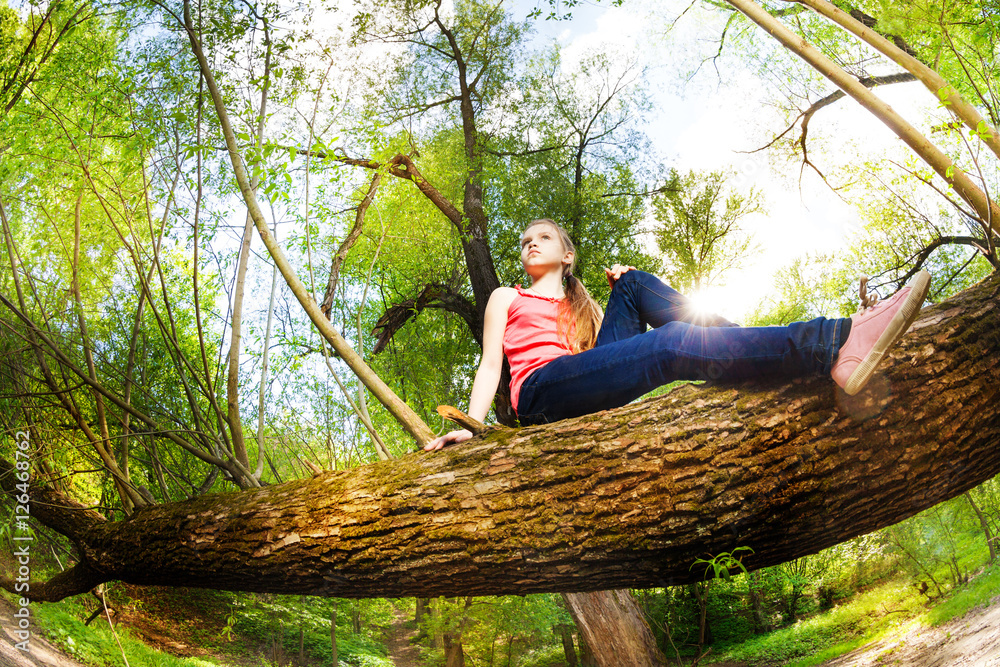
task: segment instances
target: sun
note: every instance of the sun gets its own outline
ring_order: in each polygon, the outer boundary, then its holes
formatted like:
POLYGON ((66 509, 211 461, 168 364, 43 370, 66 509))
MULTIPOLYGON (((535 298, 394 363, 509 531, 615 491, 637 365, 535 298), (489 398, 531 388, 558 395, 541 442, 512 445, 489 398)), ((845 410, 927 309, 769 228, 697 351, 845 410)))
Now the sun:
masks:
POLYGON ((738 314, 731 294, 723 287, 706 287, 687 295, 696 314, 703 315, 714 314, 730 319, 738 314))
POLYGON ((732 280, 723 286, 710 286, 687 294, 696 313, 717 315, 736 323, 743 323, 744 318, 755 310, 760 301, 766 296, 767 280, 756 278, 751 280, 746 279, 732 280))

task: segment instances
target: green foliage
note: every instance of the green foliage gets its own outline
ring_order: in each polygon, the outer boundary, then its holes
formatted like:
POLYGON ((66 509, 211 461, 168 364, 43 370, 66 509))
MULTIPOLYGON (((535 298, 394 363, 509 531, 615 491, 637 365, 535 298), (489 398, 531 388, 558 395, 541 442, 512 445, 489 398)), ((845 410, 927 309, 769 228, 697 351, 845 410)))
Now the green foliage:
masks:
MULTIPOLYGON (((43 11, 29 2, 21 12, 0 5, 0 104, 14 103, 0 118, 0 196, 11 230, 13 255, 0 252, 0 289, 14 300, 14 275, 28 291, 26 308, 80 368, 86 367, 81 317, 87 326, 97 378, 118 397, 128 391, 125 369, 134 350, 130 404, 163 426, 151 429, 111 409, 110 436, 133 481, 163 502, 232 486, 230 480, 165 435, 182 433, 196 451, 229 455, 224 381, 236 250, 244 218, 218 127, 183 33, 168 15, 139 2, 126 14, 82 3, 53 3, 52 30, 24 60, 29 12, 43 11), (81 254, 74 267, 74 238, 79 220, 81 254)), ((348 167, 331 156, 361 155, 382 163, 400 153, 411 155, 429 184, 465 213, 467 182, 481 184, 487 239, 501 284, 524 282, 516 242, 528 220, 549 216, 565 224, 578 247, 580 277, 600 301, 608 293, 602 267, 620 262, 655 271, 659 262, 640 242, 653 175, 641 118, 649 112, 641 67, 611 53, 591 53, 571 69, 558 47, 527 53, 528 24, 497 5, 468 0, 441 16, 474 79, 475 145, 470 146, 456 90, 457 52, 432 20, 430 3, 381 2, 353 23, 355 42, 316 30, 319 6, 228 3, 199 5, 198 21, 249 166, 299 277, 320 297, 332 256, 346 236, 373 171, 348 167), (257 149, 256 121, 265 82, 270 91, 264 139, 257 149), (428 28, 398 41, 414 20, 428 28), (270 47, 274 60, 266 74, 261 61, 270 47)), ((787 626, 745 647, 767 661, 805 655, 841 641, 859 641, 892 625, 886 606, 913 611, 924 601, 912 584, 933 577, 959 609, 982 601, 995 573, 967 588, 961 583, 985 558, 981 528, 958 500, 902 526, 798 561, 742 576, 738 550, 698 562, 718 577, 699 602, 690 588, 644 591, 641 601, 663 646, 693 652, 702 602, 718 650, 783 624, 787 626), (904 571, 915 580, 884 583, 889 571, 904 571)), ((410 181, 384 174, 360 238, 342 268, 331 319, 397 392, 431 424, 437 403, 464 404, 480 352, 463 319, 437 304, 424 309, 397 332, 386 351, 374 357, 372 329, 389 307, 414 298, 430 283, 446 285, 457 298, 473 299, 461 231, 410 181)), ((244 430, 253 430, 263 348, 271 347, 271 388, 264 410, 264 483, 303 475, 302 458, 339 469, 371 461, 375 451, 323 360, 316 334, 284 289, 277 290, 277 331, 265 341, 263 320, 272 269, 267 259, 253 259, 238 381, 244 430)), ((876 165, 852 165, 866 226, 846 254, 800 259, 777 276, 778 298, 759 312, 758 325, 852 311, 855 272, 871 273, 889 293, 920 251, 940 235, 980 233, 918 186, 925 174, 903 162, 912 175, 889 176, 876 165)), ((339 655, 344 664, 387 665, 380 633, 393 620, 391 603, 222 594, 190 598, 216 621, 198 637, 208 645, 253 653, 265 641, 288 656, 303 648, 313 660, 330 660, 329 616, 336 608, 339 655)), ((707 284, 750 251, 750 241, 738 231, 742 217, 762 210, 758 193, 728 193, 725 174, 672 173, 652 202, 670 279, 683 288, 707 284)), ((14 336, 3 336, 0 411, 5 419, 30 409, 42 436, 38 453, 75 498, 116 511, 125 507, 109 475, 93 471, 98 400, 72 377, 63 384, 80 412, 77 420, 55 402, 61 393, 40 383, 44 371, 14 336)), ((571 621, 556 596, 475 599, 470 607, 440 600, 424 631, 432 635, 467 620, 463 637, 471 663, 546 665, 562 659, 553 626, 571 621)), ((924 4, 861 4, 955 78, 957 87, 997 118, 994 100, 975 96, 995 79, 996 2, 948 7, 942 22, 924 4)), ((100 622, 81 628, 82 604, 40 606, 39 617, 80 659, 118 665, 118 649, 100 622)), ((976 280, 992 268, 966 245, 931 253, 935 300, 976 280)), ((826 22, 794 6, 795 25, 862 75, 867 55, 826 22)), ((754 51, 794 88, 815 86, 818 76, 778 62, 776 48, 754 51)), ((386 413, 372 406, 372 421, 396 455, 413 445, 386 413)), ((200 665, 150 656, 124 636, 131 664, 200 665)), ((953 152, 984 133, 944 130, 953 152)), ((995 482, 982 495, 992 518, 998 506, 995 482)), ((24 336, 25 329, 4 311, 0 328, 24 336)), ((333 359, 353 400, 359 384, 333 359)), ((755 39, 734 26, 737 45, 755 39)))
POLYGON ((726 180, 731 176, 722 172, 703 174, 689 172, 683 175, 672 169, 666 181, 652 200, 653 212, 658 224, 655 230, 657 243, 666 260, 666 281, 683 293, 692 293, 718 282, 724 273, 756 251, 751 238, 743 232, 741 225, 746 217, 764 211, 760 193, 753 189, 747 194, 737 193, 726 187, 726 180))
POLYGON ((115 631, 121 644, 121 650, 105 620, 98 620, 87 626, 79 619, 80 611, 67 604, 31 607, 40 625, 44 629, 49 640, 78 661, 96 667, 117 667, 122 664, 123 651, 129 664, 138 667, 213 667, 215 663, 196 658, 180 658, 154 650, 120 625, 115 631))
POLYGON ((980 249, 989 247, 980 230, 953 212, 952 208, 922 193, 923 184, 905 175, 878 174, 880 165, 868 163, 858 172, 855 187, 867 194, 857 202, 864 227, 849 237, 849 245, 845 252, 808 255, 795 260, 775 273, 773 295, 761 303, 748 318, 748 324, 754 326, 782 324, 819 317, 846 317, 856 311, 859 303, 858 277, 869 276, 868 290, 884 298, 894 294, 919 258, 922 268, 931 272, 932 282, 929 300, 939 301, 978 282, 994 269, 980 249), (941 240, 955 237, 962 242, 939 244, 941 240))
POLYGON ((388 659, 366 653, 357 653, 359 654, 348 655, 340 659, 344 664, 351 665, 355 667, 394 667, 395 663, 388 659))
MULTIPOLYGON (((506 664, 509 659, 511 665, 534 664, 543 665, 552 660, 554 655, 562 655, 562 645, 553 630, 560 625, 573 623, 558 594, 520 596, 506 596, 474 599, 468 607, 463 599, 438 598, 431 601, 431 611, 424 617, 421 628, 422 635, 428 638, 438 637, 445 632, 455 633, 459 627, 464 627, 462 641, 464 653, 473 664, 495 665, 506 664)), ((427 649, 424 655, 433 660, 440 658, 440 651, 427 649)))
POLYGON ((929 611, 927 616, 928 623, 933 626, 942 624, 965 614, 979 606, 991 603, 995 601, 1000 590, 1000 563, 994 562, 970 582, 959 587, 952 596, 929 611))
MULTIPOLYGON (((327 664, 331 661, 330 610, 338 608, 337 644, 340 663, 357 667, 392 667, 387 657, 382 630, 392 618, 392 606, 384 600, 357 601, 304 598, 300 596, 272 596, 191 590, 179 595, 175 591, 143 592, 143 598, 131 598, 125 590, 116 587, 110 594, 109 604, 113 609, 126 610, 129 617, 144 616, 153 627, 162 622, 182 633, 183 641, 205 648, 238 662, 270 665, 274 656, 298 656, 300 628, 306 659, 327 664), (355 621, 361 625, 361 633, 353 632, 352 625, 355 621), (224 628, 223 633, 214 633, 214 627, 224 628)), ((34 607, 32 611, 46 637, 76 659, 96 667, 116 667, 122 664, 122 655, 106 621, 101 617, 86 627, 81 620, 90 615, 89 600, 80 598, 34 607)), ((116 621, 116 630, 130 664, 142 667, 206 667, 217 663, 217 658, 179 658, 155 650, 133 636, 126 623, 116 621)))
POLYGON ((857 302, 851 303, 850 291, 852 282, 840 260, 835 255, 808 255, 795 260, 775 273, 772 295, 759 304, 754 312, 747 319, 747 326, 787 325, 792 322, 808 320, 817 317, 847 317, 856 306, 857 302))
POLYGON ((566 658, 564 650, 561 644, 557 645, 552 645, 530 650, 523 654, 517 664, 520 667, 565 667, 566 663, 566 658))
MULTIPOLYGON (((819 553, 784 564, 726 578, 720 576, 698 590, 688 586, 636 592, 638 600, 662 650, 669 656, 696 655, 702 604, 706 609, 708 643, 712 650, 710 661, 746 661, 752 664, 773 664, 801 658, 804 664, 817 664, 876 638, 921 615, 930 602, 919 586, 931 576, 941 582, 945 600, 955 596, 956 603, 942 603, 943 619, 990 600, 996 564, 966 584, 961 582, 981 568, 988 556, 983 531, 966 499, 956 498, 886 530, 862 536, 819 553), (915 561, 895 546, 893 534, 902 531, 915 561)), ((973 493, 978 506, 996 524, 997 480, 991 480, 973 493)), ((709 577, 730 558, 733 553, 699 560, 709 577)), ((932 586, 933 603, 941 602, 932 586)), ((740 567, 727 567, 733 575, 740 567)))
POLYGON ((860 595, 849 603, 839 606, 832 611, 748 641, 730 650, 715 656, 715 659, 745 661, 751 664, 766 664, 783 663, 793 659, 812 655, 825 648, 842 642, 847 639, 872 638, 875 634, 898 624, 901 616, 886 613, 887 609, 907 609, 912 612, 919 608, 919 601, 905 583, 890 582, 860 595))
POLYGON ((728 580, 732 575, 732 571, 736 570, 737 574, 742 573, 746 574, 747 570, 742 563, 742 558, 753 553, 751 547, 739 546, 729 552, 723 552, 707 559, 697 558, 691 568, 704 564, 705 580, 712 578, 728 580))
POLYGON ((283 655, 298 655, 300 631, 306 654, 313 659, 328 662, 331 658, 330 621, 332 610, 337 610, 337 642, 339 658, 345 662, 384 659, 386 652, 381 630, 392 621, 392 605, 386 600, 345 600, 279 595, 236 595, 232 596, 231 611, 233 633, 239 636, 246 648, 266 651, 277 645, 283 655))

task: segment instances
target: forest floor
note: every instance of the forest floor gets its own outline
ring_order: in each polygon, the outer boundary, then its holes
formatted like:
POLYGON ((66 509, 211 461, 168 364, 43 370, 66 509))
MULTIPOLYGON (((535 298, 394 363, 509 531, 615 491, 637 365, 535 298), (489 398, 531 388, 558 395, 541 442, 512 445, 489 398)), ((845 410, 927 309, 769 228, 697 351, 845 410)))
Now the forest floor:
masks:
POLYGON ((14 618, 15 608, 5 597, 0 596, 0 664, 4 667, 85 667, 53 646, 36 632, 34 627, 29 628, 30 635, 27 652, 20 650, 15 646, 20 640, 14 636, 14 631, 17 625, 14 618))
POLYGON ((916 619, 905 626, 892 636, 864 646, 840 657, 824 663, 822 667, 858 667, 899 665, 917 667, 1000 667, 1000 597, 995 597, 988 606, 973 609, 965 615, 935 627, 928 627, 916 619))
MULTIPOLYGON (((154 651, 176 657, 195 657, 230 667, 241 667, 261 664, 256 655, 223 652, 207 647, 204 637, 218 634, 218 630, 225 622, 225 609, 182 607, 178 600, 185 592, 177 589, 164 589, 157 595, 143 596, 141 587, 131 587, 133 604, 114 607, 115 627, 127 628, 132 635, 154 651)), ((46 633, 37 626, 35 618, 31 619, 29 653, 14 648, 15 609, 8 597, 0 595, 0 667, 92 667, 86 663, 82 663, 55 647, 45 639, 46 633)), ((107 620, 103 616, 94 623, 107 625, 107 620)))
POLYGON ((402 610, 396 610, 396 618, 393 624, 389 627, 387 635, 388 655, 396 667, 420 667, 419 652, 417 647, 410 643, 417 633, 416 629, 410 627, 409 614, 402 610))
MULTIPOLYGON (((896 665, 906 667, 1000 667, 1000 596, 988 605, 974 609, 965 615, 935 627, 927 627, 915 619, 892 636, 862 647, 833 660, 824 663, 822 667, 859 667, 896 665)), ((31 627, 30 649, 27 653, 16 649, 14 607, 7 598, 0 596, 0 664, 4 667, 87 667, 52 646, 35 627, 31 627)), ((389 633, 389 653, 396 667, 419 667, 417 648, 408 643, 415 631, 407 626, 407 616, 398 616, 389 633)), ((170 644, 162 642, 157 648, 173 654, 191 654, 191 647, 184 646, 187 650, 170 650, 170 644)))

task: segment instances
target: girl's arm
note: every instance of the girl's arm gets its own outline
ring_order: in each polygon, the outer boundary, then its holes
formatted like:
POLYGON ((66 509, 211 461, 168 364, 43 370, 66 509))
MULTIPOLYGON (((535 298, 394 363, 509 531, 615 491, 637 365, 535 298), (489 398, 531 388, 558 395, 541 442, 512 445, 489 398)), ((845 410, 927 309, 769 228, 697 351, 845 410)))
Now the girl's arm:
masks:
MULTIPOLYGON (((499 384, 503 360, 503 336, 506 328, 509 307, 517 294, 514 288, 502 287, 493 291, 487 306, 484 319, 483 344, 483 354, 473 384, 468 411, 469 416, 479 421, 484 421, 489 410, 499 384)), ((463 429, 450 432, 431 441, 423 448, 428 451, 439 449, 448 444, 459 443, 472 438, 472 432, 463 429)))

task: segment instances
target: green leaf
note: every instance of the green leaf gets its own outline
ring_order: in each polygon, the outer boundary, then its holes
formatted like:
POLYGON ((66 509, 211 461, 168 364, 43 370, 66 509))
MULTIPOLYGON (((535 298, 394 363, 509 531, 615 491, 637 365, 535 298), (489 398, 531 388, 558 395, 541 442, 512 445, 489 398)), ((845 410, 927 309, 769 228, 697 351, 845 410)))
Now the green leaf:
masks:
POLYGON ((950 97, 953 91, 952 86, 945 86, 938 90, 937 93, 941 106, 947 106, 951 105, 950 97))

